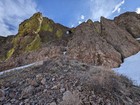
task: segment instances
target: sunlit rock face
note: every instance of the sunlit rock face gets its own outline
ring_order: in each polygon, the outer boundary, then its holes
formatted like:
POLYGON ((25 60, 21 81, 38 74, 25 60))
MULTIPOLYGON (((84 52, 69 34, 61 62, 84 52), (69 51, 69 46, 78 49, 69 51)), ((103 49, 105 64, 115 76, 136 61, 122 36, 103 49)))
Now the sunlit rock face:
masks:
POLYGON ((140 50, 140 44, 134 39, 136 38, 133 38, 131 34, 130 34, 125 30, 124 29, 117 26, 114 22, 114 21, 106 19, 102 17, 101 19, 102 31, 102 35, 106 41, 112 45, 122 56, 124 58, 132 55, 136 53, 140 50))
POLYGON ((124 29, 130 33, 133 37, 138 38, 140 37, 140 14, 138 14, 134 12, 125 12, 127 13, 122 14, 119 16, 115 18, 115 23, 120 27, 124 29))
POLYGON ((44 44, 48 42, 53 41, 56 39, 61 39, 63 37, 66 30, 66 27, 63 26, 55 23, 51 20, 47 18, 43 17, 41 13, 35 13, 31 18, 26 20, 19 25, 19 29, 18 33, 14 39, 13 38, 12 44, 13 42, 13 47, 9 52, 7 56, 9 58, 15 53, 19 54, 27 52, 34 51, 40 48, 41 48, 42 44, 44 44))
POLYGON ((69 35, 66 35, 66 31, 70 29, 60 24, 53 22, 53 20, 47 18, 42 16, 42 14, 38 12, 39 13, 36 13, 30 18, 24 21, 19 25, 19 29, 17 35, 13 36, 15 37, 6 38, 2 37, 0 38, 1 46, 1 50, 0 50, 2 53, 0 54, 1 58, 0 61, 2 62, 0 65, 2 65, 1 70, 3 69, 7 69, 12 67, 26 64, 34 62, 39 60, 43 60, 46 57, 55 57, 61 54, 60 49, 61 51, 61 46, 65 45, 66 46, 67 41, 69 37, 69 35))
POLYGON ((115 50, 113 46, 106 41, 101 35, 101 27, 99 22, 94 23, 90 21, 86 21, 88 22, 82 24, 75 28, 74 35, 73 34, 72 40, 69 41, 68 45, 69 49, 68 51, 68 55, 74 59, 77 59, 81 61, 86 63, 90 63, 94 65, 99 65, 111 67, 117 67, 121 62, 121 54, 117 51, 115 50))
POLYGON ((38 33, 40 30, 43 19, 42 15, 41 13, 38 13, 34 14, 31 18, 26 20, 19 25, 19 27, 18 34, 14 37, 12 41, 13 47, 14 48, 11 48, 7 54, 7 59, 9 59, 12 55, 16 54, 15 53, 19 55, 20 53, 28 51, 31 51, 39 48, 41 44, 40 37, 38 33))
POLYGON ((70 59, 78 60, 89 64, 102 66, 113 67, 118 67, 122 63, 124 58, 128 57, 136 53, 140 50, 140 45, 137 40, 139 32, 139 15, 135 13, 125 13, 117 17, 113 20, 105 19, 107 18, 101 17, 101 22, 93 22, 90 19, 86 22, 85 22, 74 28, 69 28, 55 22, 47 17, 43 17, 41 13, 35 13, 32 17, 22 22, 19 26, 18 34, 13 37, 0 38, 2 44, 1 45, 0 54, 1 60, 0 58, 1 63, 0 64, 1 70, 4 70, 10 68, 35 62, 36 61, 44 60, 49 58, 53 59, 62 56, 64 56, 70 59), (128 22, 124 21, 128 19, 128 22), (136 28, 138 30, 132 30, 136 28), (4 47, 8 45, 10 47, 4 47))

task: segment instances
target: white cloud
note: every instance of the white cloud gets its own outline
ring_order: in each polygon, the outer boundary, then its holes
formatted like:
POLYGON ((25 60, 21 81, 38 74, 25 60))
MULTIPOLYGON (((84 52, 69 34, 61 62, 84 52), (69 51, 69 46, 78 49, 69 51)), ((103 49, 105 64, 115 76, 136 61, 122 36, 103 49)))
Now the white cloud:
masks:
POLYGON ((80 24, 80 23, 85 21, 89 19, 92 19, 92 21, 99 21, 101 16, 105 17, 106 18, 113 18, 114 14, 111 12, 116 11, 118 12, 116 13, 120 13, 121 10, 125 8, 124 7, 120 7, 125 3, 125 0, 86 0, 83 5, 83 2, 78 4, 83 6, 82 7, 84 11, 80 10, 82 11, 77 11, 76 16, 75 14, 75 19, 73 19, 69 26, 71 26, 73 23, 75 27, 76 26, 80 24))
POLYGON ((101 16, 108 17, 112 15, 112 11, 116 11, 116 9, 119 13, 121 9, 120 8, 121 5, 124 4, 124 0, 123 1, 119 0, 89 0, 89 4, 88 4, 90 7, 90 11, 89 18, 91 18, 93 20, 99 20, 101 16))
POLYGON ((121 8, 120 8, 125 2, 125 0, 123 0, 118 4, 117 4, 112 12, 113 13, 117 11, 118 11, 119 14, 121 8))
POLYGON ((83 15, 81 15, 81 19, 84 20, 85 18, 85 16, 83 15))
POLYGON ((0 29, 1 27, 0 31, 0 35, 4 35, 3 36, 16 34, 18 29, 18 25, 24 20, 27 18, 28 18, 36 12, 37 12, 36 6, 37 7, 34 1, 32 0, 1 0, 0 3, 0 25, 1 25, 0 29))
POLYGON ((140 8, 137 8, 136 11, 137 14, 140 14, 140 8))
POLYGON ((83 22, 81 21, 77 22, 80 24, 83 22))
POLYGON ((74 24, 72 24, 71 27, 72 29, 74 26, 74 24))
POLYGON ((117 11, 119 14, 121 10, 121 8, 118 8, 117 11))

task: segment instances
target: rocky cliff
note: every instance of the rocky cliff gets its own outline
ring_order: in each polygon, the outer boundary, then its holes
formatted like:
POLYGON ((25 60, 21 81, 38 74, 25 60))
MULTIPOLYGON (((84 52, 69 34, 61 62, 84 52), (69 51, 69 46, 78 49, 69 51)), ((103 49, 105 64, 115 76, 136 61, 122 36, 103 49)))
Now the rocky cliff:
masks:
POLYGON ((106 19, 102 16, 100 22, 92 22, 92 20, 89 20, 72 29, 56 23, 50 19, 43 17, 41 13, 34 14, 31 18, 26 20, 19 25, 19 30, 16 36, 6 38, 2 37, 0 39, 1 46, 0 48, 1 54, 0 52, 1 59, 0 57, 1 62, 0 64, 1 70, 3 70, 14 67, 31 63, 36 61, 43 60, 46 58, 52 58, 57 57, 61 55, 65 52, 67 56, 71 59, 75 59, 87 63, 94 65, 99 65, 111 67, 118 67, 123 61, 124 58, 132 55, 136 53, 140 50, 140 43, 135 39, 140 37, 140 18, 139 14, 131 12, 127 12, 117 17, 113 20, 106 19))

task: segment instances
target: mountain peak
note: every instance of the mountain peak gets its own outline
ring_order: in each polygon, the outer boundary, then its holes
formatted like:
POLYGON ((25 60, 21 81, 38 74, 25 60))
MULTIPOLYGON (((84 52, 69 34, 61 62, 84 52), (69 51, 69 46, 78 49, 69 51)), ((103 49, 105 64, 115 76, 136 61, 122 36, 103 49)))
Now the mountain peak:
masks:
POLYGON ((90 19, 88 19, 87 22, 89 24, 93 23, 94 22, 90 19))
POLYGON ((33 32, 31 33, 35 32, 38 33, 41 23, 42 25, 43 18, 42 13, 38 12, 39 13, 36 13, 31 17, 23 22, 19 25, 19 29, 18 34, 20 34, 24 36, 24 35, 28 35, 26 34, 33 32))
POLYGON ((38 12, 34 13, 32 17, 37 17, 35 16, 39 17, 37 16, 42 16, 42 13, 41 12, 38 12))

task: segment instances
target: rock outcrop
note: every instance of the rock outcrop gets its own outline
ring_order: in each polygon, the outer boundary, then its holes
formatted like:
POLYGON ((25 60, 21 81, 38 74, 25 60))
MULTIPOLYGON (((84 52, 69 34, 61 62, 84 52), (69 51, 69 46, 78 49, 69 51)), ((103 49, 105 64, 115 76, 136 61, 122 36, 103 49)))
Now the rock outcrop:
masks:
POLYGON ((52 42, 58 39, 61 39, 64 35, 65 30, 66 32, 66 27, 62 26, 63 25, 56 24, 51 20, 47 18, 43 17, 41 13, 35 13, 31 18, 26 20, 19 25, 19 28, 18 33, 12 41, 13 47, 14 48, 11 48, 7 54, 7 59, 9 59, 12 55, 17 57, 18 56, 21 54, 28 52, 34 51, 40 49, 38 48, 42 48, 42 46, 49 42, 52 42))
POLYGON ((101 36, 105 39, 106 39, 107 42, 113 46, 116 50, 117 51, 121 54, 123 58, 125 58, 132 55, 136 53, 140 50, 140 44, 133 38, 131 34, 130 34, 125 30, 117 26, 114 22, 114 21, 106 19, 102 17, 101 19, 101 23, 102 31, 101 36))
POLYGON ((101 22, 92 22, 92 19, 85 22, 74 28, 69 28, 55 22, 50 19, 43 17, 41 13, 34 14, 31 18, 26 20, 19 25, 19 30, 17 35, 13 37, 9 38, 1 38, 1 47, 0 52, 1 50, 0 57, 1 55, 0 71, 19 66, 31 63, 49 58, 55 58, 61 56, 66 56, 70 58, 94 65, 100 65, 110 67, 118 67, 122 63, 124 58, 128 57, 136 53, 140 50, 140 45, 136 38, 139 38, 139 28, 140 28, 139 24, 140 18, 139 14, 133 13, 128 12, 121 15, 112 20, 107 19, 101 16, 101 22), (6 47, 9 46, 11 47, 6 47))
POLYGON ((114 19, 115 23, 123 29, 124 29, 130 33, 134 38, 139 38, 140 36, 140 14, 138 14, 134 12, 127 12, 123 14, 122 14, 114 19))
POLYGON ((70 56, 70 58, 76 59, 83 62, 88 63, 95 65, 99 65, 111 67, 115 67, 120 66, 118 65, 122 62, 121 59, 121 54, 117 51, 115 50, 113 46, 106 41, 100 34, 101 34, 101 30, 100 23, 94 23, 89 20, 85 23, 83 23, 77 27, 75 28, 73 37, 72 38, 68 43, 68 48, 67 53, 68 51, 68 56, 70 56))

